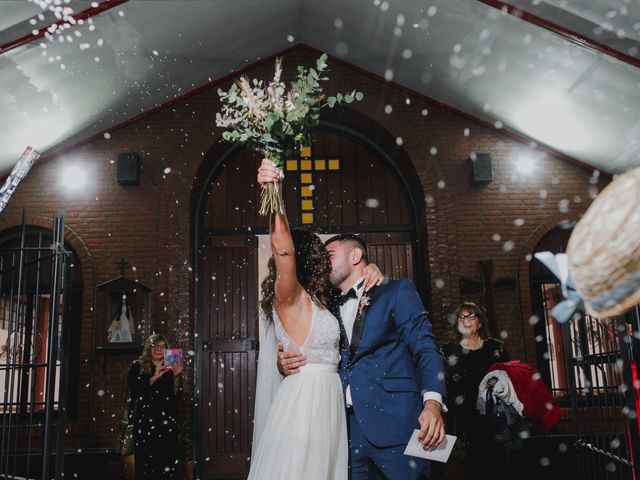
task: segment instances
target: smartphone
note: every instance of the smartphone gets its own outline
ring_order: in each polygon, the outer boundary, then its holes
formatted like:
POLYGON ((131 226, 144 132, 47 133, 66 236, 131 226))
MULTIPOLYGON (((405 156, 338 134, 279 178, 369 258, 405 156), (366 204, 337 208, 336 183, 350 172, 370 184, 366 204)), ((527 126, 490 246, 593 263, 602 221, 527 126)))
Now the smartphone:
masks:
POLYGON ((176 364, 182 368, 182 357, 180 349, 165 349, 164 360, 165 370, 171 370, 171 367, 176 364))

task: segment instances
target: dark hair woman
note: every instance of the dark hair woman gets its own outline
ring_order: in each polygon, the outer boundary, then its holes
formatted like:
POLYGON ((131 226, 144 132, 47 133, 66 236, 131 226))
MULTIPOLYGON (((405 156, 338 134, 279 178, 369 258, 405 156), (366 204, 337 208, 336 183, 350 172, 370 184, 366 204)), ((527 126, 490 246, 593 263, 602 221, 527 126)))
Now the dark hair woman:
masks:
POLYGON ((502 342, 490 337, 487 326, 487 318, 483 310, 473 302, 462 302, 455 311, 452 320, 452 339, 442 347, 446 363, 447 403, 449 410, 446 416, 447 430, 458 436, 457 446, 465 447, 457 452, 464 456, 464 479, 486 479, 490 468, 500 468, 495 465, 487 465, 488 459, 492 456, 493 440, 490 435, 487 419, 476 410, 476 402, 478 394, 478 386, 492 364, 509 361, 510 357, 502 342))
POLYGON ((177 479, 177 399, 182 392, 180 365, 173 365, 169 370, 164 367, 164 354, 169 345, 167 338, 161 334, 153 334, 145 342, 142 354, 130 367, 128 375, 128 382, 134 404, 133 410, 135 467, 137 480, 158 480, 162 479, 173 480, 177 479))
MULTIPOLYGON (((263 392, 271 387, 261 380, 266 369, 275 370, 275 340, 269 343, 272 357, 263 355, 267 341, 263 342, 258 367, 256 410, 268 412, 264 421, 256 414, 249 480, 286 477, 347 480, 348 452, 346 425, 341 383, 337 371, 339 357, 340 327, 338 321, 327 309, 331 288, 329 277, 331 268, 327 251, 319 238, 308 231, 290 230, 285 214, 272 213, 270 219, 270 237, 273 256, 269 262, 269 271, 262 285, 261 311, 269 320, 270 333, 283 345, 285 351, 304 352, 308 361, 299 374, 286 377, 279 385, 267 409, 261 407, 263 392)), ((279 181, 281 174, 272 161, 264 159, 258 173, 258 180, 261 185, 279 181)))
MULTIPOLYGON (((295 269, 297 281, 310 296, 315 303, 327 309, 333 290, 329 278, 331 266, 325 245, 318 236, 308 231, 300 229, 292 229, 290 233, 295 253, 295 269)), ((268 262, 268 273, 261 285, 261 297, 260 306, 263 311, 271 320, 277 274, 275 257, 273 255, 268 262)))

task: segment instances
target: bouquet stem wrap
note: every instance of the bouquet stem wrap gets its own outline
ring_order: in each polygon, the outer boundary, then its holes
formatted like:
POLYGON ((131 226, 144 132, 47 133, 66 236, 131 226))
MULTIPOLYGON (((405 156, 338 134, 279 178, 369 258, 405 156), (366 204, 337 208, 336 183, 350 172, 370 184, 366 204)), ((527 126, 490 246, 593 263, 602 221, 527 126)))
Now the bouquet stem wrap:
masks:
POLYGON ((281 181, 276 183, 268 183, 262 187, 260 199, 260 206, 259 215, 269 215, 270 213, 281 214, 285 214, 284 201, 282 195, 281 181))

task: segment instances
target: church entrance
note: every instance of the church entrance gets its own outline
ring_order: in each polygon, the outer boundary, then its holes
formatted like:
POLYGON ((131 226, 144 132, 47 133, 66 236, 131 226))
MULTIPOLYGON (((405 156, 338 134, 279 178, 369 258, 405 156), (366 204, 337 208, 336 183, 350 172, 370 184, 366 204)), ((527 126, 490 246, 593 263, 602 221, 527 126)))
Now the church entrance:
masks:
MULTIPOLYGON (((257 321, 259 288, 269 252, 267 218, 258 216, 259 189, 256 185, 256 172, 260 159, 250 151, 242 148, 218 162, 199 208, 197 287, 197 389, 200 397, 196 408, 198 463, 202 479, 243 477, 247 474, 251 445, 257 356, 259 351, 257 321)), ((412 198, 390 155, 351 135, 327 129, 316 131, 314 146, 302 150, 298 157, 286 161, 285 199, 288 218, 292 227, 307 227, 319 234, 354 232, 364 235, 369 245, 369 256, 388 277, 420 280, 427 277, 417 255, 416 240, 422 222, 412 206, 412 198)))

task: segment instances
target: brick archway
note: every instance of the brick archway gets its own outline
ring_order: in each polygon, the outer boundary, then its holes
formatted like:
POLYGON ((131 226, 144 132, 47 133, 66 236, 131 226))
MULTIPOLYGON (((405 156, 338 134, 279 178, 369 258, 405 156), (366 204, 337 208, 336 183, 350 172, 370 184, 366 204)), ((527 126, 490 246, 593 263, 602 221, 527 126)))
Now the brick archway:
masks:
MULTIPOLYGON (((243 475, 250 449, 254 374, 251 369, 255 361, 257 278, 257 246, 254 235, 267 233, 266 218, 256 217, 259 190, 255 184, 255 173, 259 159, 250 152, 216 143, 207 154, 196 178, 203 179, 194 187, 192 220, 197 242, 194 246, 194 263, 196 267, 196 325, 197 391, 201 392, 196 413, 198 455, 203 475, 214 474, 243 475), (236 379, 245 378, 244 383, 234 383, 240 368, 243 373, 236 379), (211 171, 202 171, 208 165, 211 171)), ((363 131, 362 114, 342 111, 341 116, 329 118, 319 126, 313 155, 299 159, 295 171, 288 174, 295 187, 286 191, 286 202, 291 225, 305 222, 296 198, 303 185, 302 175, 312 175, 318 202, 314 227, 321 232, 356 231, 369 236, 370 255, 381 264, 382 269, 393 276, 415 278, 428 291, 428 274, 425 260, 427 247, 424 193, 413 164, 391 134, 378 127, 363 131), (363 205, 379 192, 376 216, 363 205), (334 175, 326 169, 332 158, 345 168, 337 167, 334 175)))

